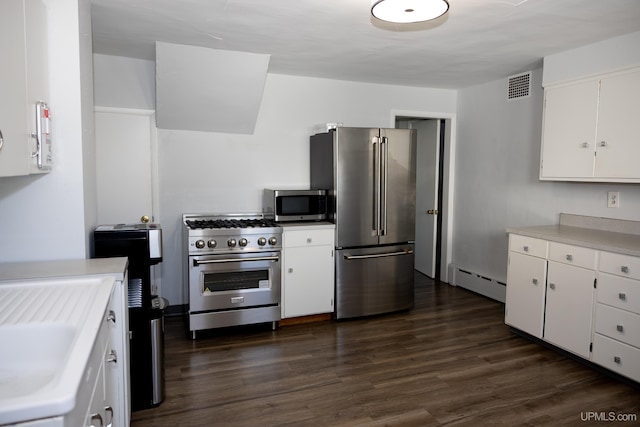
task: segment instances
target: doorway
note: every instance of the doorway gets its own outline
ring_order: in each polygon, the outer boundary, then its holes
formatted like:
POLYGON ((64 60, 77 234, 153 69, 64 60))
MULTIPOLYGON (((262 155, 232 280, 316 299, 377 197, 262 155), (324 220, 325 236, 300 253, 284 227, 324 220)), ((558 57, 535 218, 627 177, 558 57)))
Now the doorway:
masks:
POLYGON ((416 208, 415 261, 415 269, 431 278, 441 281, 448 281, 447 272, 447 266, 450 261, 448 224, 449 206, 448 175, 447 153, 451 153, 452 125, 452 118, 425 117, 423 116, 395 114, 394 123, 396 128, 416 129, 417 133, 416 208))

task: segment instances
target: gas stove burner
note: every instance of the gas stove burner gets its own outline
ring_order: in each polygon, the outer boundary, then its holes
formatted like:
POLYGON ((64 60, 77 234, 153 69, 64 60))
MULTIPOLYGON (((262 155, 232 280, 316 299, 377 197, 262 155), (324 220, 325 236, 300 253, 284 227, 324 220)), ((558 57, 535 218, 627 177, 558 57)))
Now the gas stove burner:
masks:
POLYGON ((254 218, 250 219, 211 219, 189 220, 184 221, 190 229, 226 229, 249 228, 257 228, 278 227, 278 224, 274 220, 263 218, 254 218))
POLYGON ((184 239, 189 255, 206 255, 240 253, 277 251, 281 250, 282 227, 271 217, 261 213, 227 214, 212 213, 214 214, 183 214, 184 239))

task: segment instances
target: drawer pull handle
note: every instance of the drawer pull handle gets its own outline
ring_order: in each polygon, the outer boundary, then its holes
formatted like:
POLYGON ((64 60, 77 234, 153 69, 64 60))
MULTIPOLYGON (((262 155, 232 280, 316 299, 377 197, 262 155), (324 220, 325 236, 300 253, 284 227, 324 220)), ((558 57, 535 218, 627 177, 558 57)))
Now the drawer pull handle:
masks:
POLYGON ((306 239, 307 243, 312 243, 312 238, 308 238, 306 239))
POLYGON ((550 289, 554 290, 556 287, 557 286, 553 283, 550 283, 549 285, 550 289))
POLYGON ((619 332, 623 332, 623 325, 617 325, 616 328, 617 331, 619 332))
POLYGON ((110 310, 107 316, 107 318, 106 320, 114 323, 115 325, 116 321, 116 316, 114 311, 112 310, 110 310))
POLYGON ((536 285, 538 284, 538 280, 537 278, 533 278, 532 281, 533 284, 536 285))
POLYGON ((96 413, 92 414, 91 413, 90 420, 91 424, 89 425, 92 427, 103 427, 104 425, 103 420, 100 414, 96 413), (94 421, 100 422, 98 423, 100 424, 95 424, 94 421))
POLYGON ((117 362, 117 351, 112 349, 107 356, 106 362, 116 364, 117 362))
POLYGON ((573 261, 573 256, 571 254, 567 254, 566 256, 566 260, 569 261, 573 261))
POLYGON ((615 356, 614 358, 614 362, 617 364, 620 364, 621 362, 621 358, 619 356, 615 356))
POLYGON ((288 268, 288 273, 293 273, 293 268, 288 268))
POLYGON ((624 301, 625 299, 626 301, 626 294, 624 293, 619 293, 619 299, 624 301))
POLYGON ((588 142, 584 142, 580 145, 584 148, 588 148, 589 146, 588 142))
POLYGON ((621 272, 624 273, 629 273, 629 269, 628 266, 621 266, 621 272))
POLYGON ((529 248, 528 246, 524 246, 523 248, 524 252, 529 252, 529 248))

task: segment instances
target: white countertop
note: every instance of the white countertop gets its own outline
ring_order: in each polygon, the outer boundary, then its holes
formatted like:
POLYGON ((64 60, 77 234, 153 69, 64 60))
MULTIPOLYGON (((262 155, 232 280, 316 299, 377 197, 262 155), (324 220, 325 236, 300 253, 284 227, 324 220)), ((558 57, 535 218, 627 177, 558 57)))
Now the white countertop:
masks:
POLYGON ((635 234, 636 226, 635 221, 623 221, 599 218, 572 216, 567 215, 568 219, 561 216, 561 224, 551 225, 507 228, 507 232, 526 236, 578 246, 588 247, 594 249, 623 254, 640 257, 640 234, 635 234), (593 225, 593 227, 566 225, 569 224, 578 224, 593 225), (617 231, 607 231, 604 226, 617 231), (629 230, 630 232, 622 232, 618 230, 629 230))
POLYGON ((117 280, 123 280, 128 264, 128 259, 125 257, 116 257, 112 258, 83 259, 73 260, 46 261, 26 262, 0 263, 0 281, 11 281, 16 280, 78 276, 112 276, 117 280))

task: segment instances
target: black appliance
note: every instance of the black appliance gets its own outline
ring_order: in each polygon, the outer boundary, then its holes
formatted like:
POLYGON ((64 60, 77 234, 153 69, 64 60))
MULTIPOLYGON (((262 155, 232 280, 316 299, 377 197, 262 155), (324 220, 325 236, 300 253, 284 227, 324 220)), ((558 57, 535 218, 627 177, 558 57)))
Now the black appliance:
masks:
POLYGON ((98 226, 93 233, 94 241, 94 258, 127 256, 129 260, 129 279, 128 286, 129 308, 130 352, 131 403, 132 411, 140 410, 158 406, 164 399, 164 305, 164 300, 153 295, 151 291, 151 267, 162 261, 162 230, 158 224, 118 224, 98 226))

